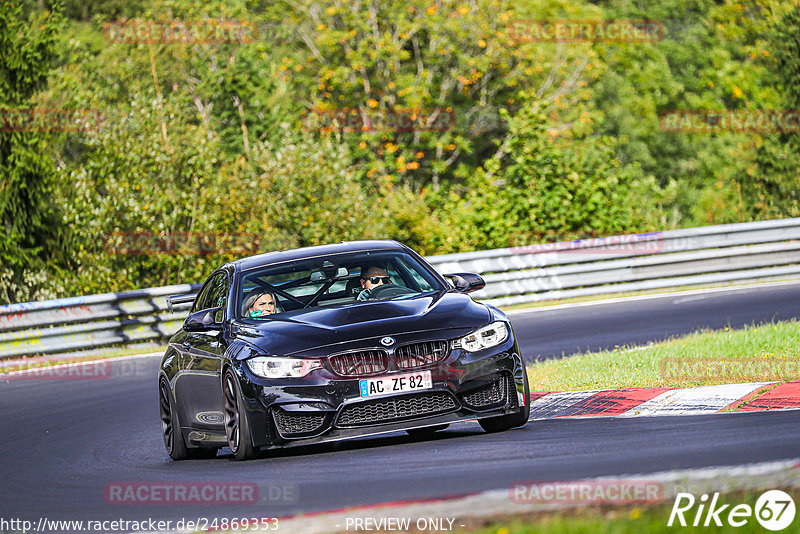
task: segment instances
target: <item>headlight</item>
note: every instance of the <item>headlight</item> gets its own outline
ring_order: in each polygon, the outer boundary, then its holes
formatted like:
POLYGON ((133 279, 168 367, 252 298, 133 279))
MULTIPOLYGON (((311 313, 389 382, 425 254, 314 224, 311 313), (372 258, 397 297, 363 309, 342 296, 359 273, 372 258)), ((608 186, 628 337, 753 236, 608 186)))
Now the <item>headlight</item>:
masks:
POLYGON ((508 338, 508 327, 506 323, 502 321, 497 321, 476 330, 458 340, 458 344, 465 350, 469 352, 474 352, 499 345, 508 338))
POLYGON ((322 367, 320 360, 314 359, 300 359, 277 357, 255 357, 245 361, 249 368, 254 374, 260 377, 271 379, 286 378, 297 378, 305 376, 313 370, 318 369, 322 367))

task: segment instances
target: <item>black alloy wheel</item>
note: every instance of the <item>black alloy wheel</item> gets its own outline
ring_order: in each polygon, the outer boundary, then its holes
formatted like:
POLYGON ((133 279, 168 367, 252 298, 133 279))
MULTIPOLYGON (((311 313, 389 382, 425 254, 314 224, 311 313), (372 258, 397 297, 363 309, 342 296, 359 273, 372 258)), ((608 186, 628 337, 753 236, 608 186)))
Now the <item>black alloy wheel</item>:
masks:
POLYGON ((229 446, 237 460, 246 460, 255 457, 256 451, 252 444, 247 417, 244 413, 244 408, 238 381, 232 370, 228 369, 224 374, 223 385, 225 430, 229 446))

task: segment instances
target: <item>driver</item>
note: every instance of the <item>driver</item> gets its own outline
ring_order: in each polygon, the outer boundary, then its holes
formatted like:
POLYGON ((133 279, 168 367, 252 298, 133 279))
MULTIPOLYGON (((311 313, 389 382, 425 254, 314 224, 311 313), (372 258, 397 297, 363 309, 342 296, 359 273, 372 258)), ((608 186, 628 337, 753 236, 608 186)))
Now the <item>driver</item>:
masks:
POLYGON ((256 293, 247 299, 244 307, 246 308, 245 317, 256 318, 256 319, 266 315, 274 314, 276 309, 276 300, 274 294, 268 291, 265 292, 256 293))
POLYGON ((382 285, 392 283, 385 268, 375 265, 371 265, 361 269, 360 281, 362 289, 357 298, 360 301, 370 299, 370 294, 373 289, 382 285))

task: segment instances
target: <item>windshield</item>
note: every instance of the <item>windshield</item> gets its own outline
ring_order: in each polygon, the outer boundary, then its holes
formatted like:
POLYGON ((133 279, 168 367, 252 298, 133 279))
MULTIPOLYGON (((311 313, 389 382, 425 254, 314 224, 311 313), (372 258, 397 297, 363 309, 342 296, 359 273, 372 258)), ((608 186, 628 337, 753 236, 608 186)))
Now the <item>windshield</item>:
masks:
POLYGON ((377 252, 361 252, 324 256, 261 267, 243 273, 236 308, 239 318, 259 321, 268 319, 275 315, 285 314, 311 308, 356 305, 367 302, 415 298, 422 294, 448 289, 416 259, 406 252, 398 251, 381 251, 377 252))

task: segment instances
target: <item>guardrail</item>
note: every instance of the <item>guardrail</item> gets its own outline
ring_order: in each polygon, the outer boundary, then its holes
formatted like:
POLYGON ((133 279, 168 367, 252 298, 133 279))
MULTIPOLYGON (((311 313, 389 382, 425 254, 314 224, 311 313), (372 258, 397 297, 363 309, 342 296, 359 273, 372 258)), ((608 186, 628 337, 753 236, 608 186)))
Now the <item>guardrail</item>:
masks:
MULTIPOLYGON (((439 272, 478 272, 487 282, 486 288, 473 294, 474 298, 498 306, 504 306, 543 300, 651 289, 734 282, 800 278, 800 218, 675 230, 436 256, 427 258, 439 272)), ((0 306, 0 359, 24 356, 85 350, 104 346, 163 340, 180 328, 185 313, 167 313, 166 296, 197 291, 201 284, 186 284, 124 292, 0 306)))
POLYGON ((112 345, 123 345, 136 342, 146 342, 165 338, 173 334, 182 324, 185 314, 168 314, 165 296, 188 293, 199 290, 202 284, 184 284, 117 293, 111 293, 53 300, 0 306, 0 358, 5 358, 76 351, 112 345))
POLYGON ((487 284, 485 289, 473 294, 475 298, 497 306, 503 306, 545 300, 653 289, 730 282, 800 277, 800 218, 732 224, 529 246, 438 256, 429 259, 440 272, 477 272, 483 275, 487 284))

